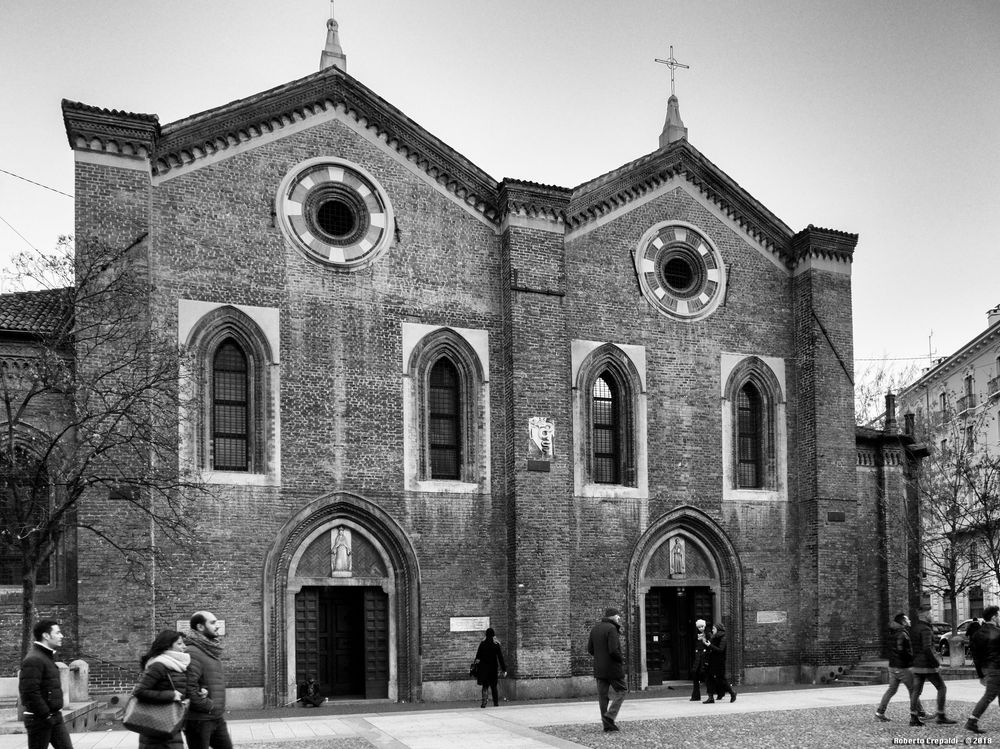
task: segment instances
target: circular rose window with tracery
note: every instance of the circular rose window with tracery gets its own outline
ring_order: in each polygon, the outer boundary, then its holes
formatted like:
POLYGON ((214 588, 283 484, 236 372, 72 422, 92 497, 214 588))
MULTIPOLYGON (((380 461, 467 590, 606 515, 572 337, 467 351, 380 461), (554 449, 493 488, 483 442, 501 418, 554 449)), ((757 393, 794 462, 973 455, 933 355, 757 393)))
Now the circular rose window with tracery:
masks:
POLYGON ((385 191, 373 177, 359 166, 334 158, 324 157, 310 160, 296 166, 282 181, 277 198, 277 210, 283 232, 292 243, 309 258, 331 266, 352 270, 367 266, 388 249, 392 238, 393 216, 391 204, 385 191))
POLYGON ((698 320, 710 314, 722 300, 725 286, 725 270, 719 253, 712 242, 694 226, 679 222, 666 222, 653 227, 644 235, 635 252, 635 265, 642 293, 651 304, 666 315, 685 320, 698 320))

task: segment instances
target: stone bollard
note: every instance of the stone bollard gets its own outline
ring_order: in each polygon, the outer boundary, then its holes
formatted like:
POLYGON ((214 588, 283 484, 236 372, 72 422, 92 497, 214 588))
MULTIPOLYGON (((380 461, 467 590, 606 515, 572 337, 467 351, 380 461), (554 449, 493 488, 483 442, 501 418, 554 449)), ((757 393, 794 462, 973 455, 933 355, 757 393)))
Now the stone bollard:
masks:
POLYGON ((70 675, 70 670, 68 665, 62 662, 55 662, 59 670, 60 684, 64 697, 64 701, 69 701, 70 675))
POLYGON ((965 665, 965 637, 960 634, 948 635, 950 665, 953 667, 960 667, 965 665))
POLYGON ((89 701, 89 664, 80 658, 71 662, 69 666, 70 678, 69 682, 70 686, 67 695, 68 702, 75 703, 80 703, 89 701))

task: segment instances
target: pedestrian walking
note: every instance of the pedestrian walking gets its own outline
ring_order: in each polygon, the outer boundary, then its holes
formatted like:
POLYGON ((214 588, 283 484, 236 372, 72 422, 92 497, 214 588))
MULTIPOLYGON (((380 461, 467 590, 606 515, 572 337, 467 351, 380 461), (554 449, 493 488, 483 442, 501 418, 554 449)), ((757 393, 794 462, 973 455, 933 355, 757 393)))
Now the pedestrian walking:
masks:
POLYGON ((965 728, 975 734, 987 733, 979 727, 979 720, 992 701, 1000 695, 1000 608, 992 604, 983 610, 984 623, 980 626, 970 641, 970 648, 977 673, 981 671, 985 689, 984 694, 977 703, 965 724, 965 728))
MULTIPOLYGON (((966 654, 971 657, 971 646, 972 640, 976 633, 985 621, 981 616, 977 618, 973 618, 966 629, 965 636, 965 644, 966 654)), ((976 667, 977 678, 981 680, 985 676, 980 672, 978 667, 976 667)))
POLYGON ((215 615, 207 611, 200 611, 191 616, 190 629, 185 639, 191 659, 187 672, 187 697, 192 701, 184 731, 188 749, 232 749, 232 742, 225 718, 226 690, 225 677, 222 659, 223 647, 220 641, 219 623, 215 615))
POLYGON ((703 619, 698 619, 695 623, 696 629, 694 654, 691 671, 691 677, 693 681, 693 687, 691 701, 701 701, 700 683, 704 680, 707 667, 708 638, 705 633, 707 622, 703 619))
POLYGON ((615 732, 621 730, 616 722, 619 711, 627 692, 623 659, 620 640, 621 616, 616 608, 607 608, 602 620, 593 627, 590 633, 587 652, 594 657, 593 666, 603 727, 605 732, 615 732), (614 691, 614 696, 609 698, 610 691, 614 691))
POLYGON ((916 622, 911 629, 911 637, 913 649, 913 661, 912 670, 914 677, 914 686, 911 694, 910 717, 910 726, 923 726, 924 724, 920 719, 920 698, 925 682, 929 682, 935 686, 937 694, 936 724, 953 724, 957 722, 946 717, 945 708, 947 688, 939 672, 939 662, 934 647, 935 638, 931 623, 932 617, 929 604, 922 604, 916 622))
MULTIPOLYGON (((876 719, 885 722, 890 720, 885 714, 889 702, 896 693, 900 684, 904 684, 907 690, 908 702, 912 702, 914 683, 914 679, 912 671, 913 657, 913 651, 910 636, 910 619, 905 613, 899 612, 889 624, 889 684, 875 712, 876 719)), ((918 704, 918 717, 924 713, 918 704)))
POLYGON ((489 694, 491 693, 493 705, 498 707, 498 678, 506 675, 506 667, 500 643, 495 634, 495 630, 491 627, 486 629, 484 638, 479 645, 474 659, 477 666, 477 683, 482 687, 481 702, 480 708, 486 708, 489 694))
POLYGON ((707 644, 708 652, 708 661, 706 687, 709 693, 708 698, 703 702, 707 704, 714 703, 717 699, 721 700, 726 693, 730 694, 730 703, 736 700, 736 692, 726 677, 726 634, 724 625, 720 622, 714 625, 712 629, 712 635, 707 644))
POLYGON ((23 718, 27 735, 28 749, 46 749, 50 744, 56 749, 72 749, 72 743, 61 712, 64 705, 64 697, 61 686, 59 669, 55 661, 55 652, 62 644, 64 636, 57 620, 44 619, 37 622, 33 628, 34 643, 22 662, 18 680, 20 699, 24 709, 23 718))
MULTIPOLYGON (((146 654, 140 660, 140 668, 144 671, 132 693, 139 702, 164 703, 179 702, 185 699, 187 670, 191 660, 182 633, 166 628, 157 635, 146 654)), ((183 749, 184 745, 180 728, 176 733, 166 740, 155 739, 141 733, 138 740, 139 746, 148 749, 183 749)))

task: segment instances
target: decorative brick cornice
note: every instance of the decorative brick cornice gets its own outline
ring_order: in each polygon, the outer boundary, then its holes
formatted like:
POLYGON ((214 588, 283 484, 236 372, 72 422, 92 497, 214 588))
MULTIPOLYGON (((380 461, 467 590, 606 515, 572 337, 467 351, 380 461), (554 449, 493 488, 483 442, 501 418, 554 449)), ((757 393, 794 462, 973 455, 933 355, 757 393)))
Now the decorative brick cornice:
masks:
POLYGON ((499 202, 501 219, 513 215, 545 219, 561 225, 565 222, 567 209, 572 195, 572 190, 557 186, 505 178, 499 185, 499 202))
POLYGON ((497 182, 470 161, 422 128, 396 108, 339 68, 331 67, 295 81, 164 126, 153 159, 153 175, 162 175, 177 167, 280 130, 314 115, 335 109, 349 115, 456 196, 494 222, 498 219, 497 182))
POLYGON ((796 234, 792 239, 791 245, 793 254, 793 263, 797 263, 804 258, 809 256, 850 263, 858 240, 858 235, 840 231, 816 227, 810 224, 807 228, 796 234))
POLYGON ((77 151, 87 151, 139 159, 149 159, 161 131, 157 115, 133 113, 96 107, 62 99, 63 116, 70 147, 77 151))
POLYGON ((575 188, 568 212, 568 223, 575 228, 597 219, 657 188, 675 176, 682 176, 699 189, 722 210, 758 241, 777 254, 787 263, 791 262, 790 241, 793 233, 791 229, 690 144, 685 140, 678 140, 668 146, 633 161, 575 188))

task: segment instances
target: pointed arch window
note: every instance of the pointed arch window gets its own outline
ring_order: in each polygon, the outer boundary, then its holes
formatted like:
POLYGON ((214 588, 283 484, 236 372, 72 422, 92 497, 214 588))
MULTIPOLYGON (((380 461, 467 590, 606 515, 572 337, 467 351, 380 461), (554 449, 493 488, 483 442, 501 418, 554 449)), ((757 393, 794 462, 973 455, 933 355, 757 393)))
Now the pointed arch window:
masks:
POLYGON ((212 461, 214 470, 231 471, 249 471, 249 371, 247 355, 233 338, 229 338, 222 342, 214 354, 212 370, 212 461))
POLYGON ((405 372, 403 394, 403 462, 405 486, 409 490, 448 494, 489 492, 490 475, 488 357, 488 338, 485 332, 473 329, 454 329, 406 322, 403 327, 405 372))
POLYGON ((446 357, 441 357, 430 370, 428 393, 428 437, 430 457, 430 477, 434 479, 457 480, 461 478, 462 455, 462 399, 460 378, 456 366, 446 357))
POLYGON ((763 403, 760 393, 752 383, 747 383, 739 391, 737 397, 737 430, 738 442, 737 487, 742 488, 761 488, 763 484, 763 467, 762 463, 763 447, 763 403))
POLYGON ((788 451, 783 378, 779 380, 778 372, 782 372, 780 359, 766 361, 759 357, 730 355, 723 366, 731 366, 724 385, 722 402, 724 499, 787 499, 788 451))
POLYGON ((592 391, 592 411, 593 479, 595 483, 620 484, 621 450, 620 446, 621 400, 619 389, 613 379, 603 373, 595 379, 592 391))
MULTIPOLYGON (((24 446, 15 445, 12 456, 6 449, 0 455, 0 516, 4 530, 0 535, 0 585, 20 585, 22 577, 22 562, 24 555, 21 544, 25 539, 30 540, 34 528, 47 522, 51 507, 51 484, 46 464, 24 446)), ((52 583, 52 555, 40 563, 36 575, 36 585, 43 586, 52 583)))
POLYGON ((645 401, 644 384, 640 372, 644 367, 645 355, 643 347, 610 343, 574 342, 577 350, 574 354, 573 393, 573 424, 574 488, 578 496, 605 497, 640 497, 648 490, 646 463, 645 401))

